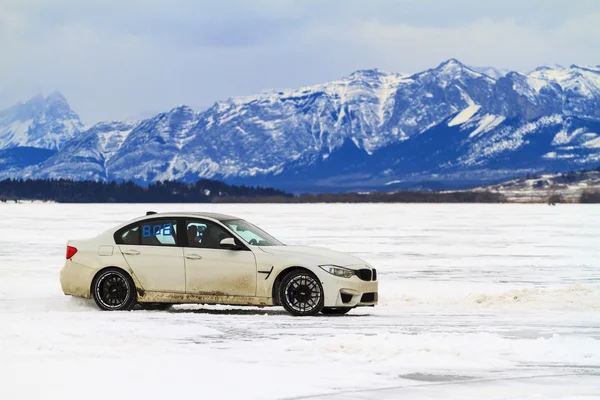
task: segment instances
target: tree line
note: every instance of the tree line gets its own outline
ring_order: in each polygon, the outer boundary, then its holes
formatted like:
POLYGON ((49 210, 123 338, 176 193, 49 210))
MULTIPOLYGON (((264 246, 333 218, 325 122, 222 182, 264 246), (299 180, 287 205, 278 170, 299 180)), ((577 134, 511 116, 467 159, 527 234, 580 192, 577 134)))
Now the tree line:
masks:
POLYGON ((121 182, 76 181, 67 179, 7 179, 0 182, 0 201, 36 200, 66 203, 206 203, 211 202, 216 198, 238 197, 242 196, 250 198, 273 196, 287 197, 292 196, 283 191, 270 188, 231 185, 218 181, 204 179, 192 184, 175 181, 160 181, 143 187, 131 181, 121 182))
POLYGON ((596 190, 586 190, 582 192, 582 193, 579 200, 580 203, 600 203, 600 191, 596 190))
MULTIPOLYGON (((408 191, 400 191, 398 192, 348 193, 335 193, 307 194, 291 197, 274 196, 266 198, 262 198, 261 201, 272 203, 499 203, 506 202, 506 198, 502 194, 485 191, 426 192, 408 191)), ((253 199, 246 197, 237 197, 239 198, 215 199, 215 202, 252 202, 253 199)))
MULTIPOLYGON (((227 184, 220 181, 204 179, 194 183, 185 183, 177 181, 161 181, 144 186, 129 181, 123 182, 76 181, 67 179, 7 179, 0 182, 0 202, 27 200, 50 201, 62 203, 503 203, 508 201, 502 193, 487 191, 456 191, 432 192, 410 191, 359 193, 327 193, 294 195, 278 189, 227 184)), ((580 203, 600 203, 600 191, 585 190, 579 199, 580 203)), ((547 200, 551 203, 560 203, 565 201, 557 195, 547 200)))

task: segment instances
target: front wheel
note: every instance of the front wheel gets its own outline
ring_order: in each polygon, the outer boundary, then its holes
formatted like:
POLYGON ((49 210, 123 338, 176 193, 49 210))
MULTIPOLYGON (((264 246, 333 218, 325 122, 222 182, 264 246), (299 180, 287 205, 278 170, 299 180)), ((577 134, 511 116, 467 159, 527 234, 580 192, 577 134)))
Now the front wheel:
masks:
POLYGON ((326 307, 321 310, 321 314, 328 315, 343 315, 349 312, 353 307, 326 307))
POLYGON ((282 305, 292 316, 312 316, 317 314, 323 309, 324 301, 324 295, 322 286, 317 277, 307 270, 296 270, 288 273, 282 280, 279 290, 279 297, 282 305))
POLYGON ((111 268, 103 271, 94 278, 92 285, 92 297, 100 309, 109 311, 124 310, 129 310, 134 304, 136 299, 135 290, 135 284, 129 275, 125 272, 116 268, 111 268))

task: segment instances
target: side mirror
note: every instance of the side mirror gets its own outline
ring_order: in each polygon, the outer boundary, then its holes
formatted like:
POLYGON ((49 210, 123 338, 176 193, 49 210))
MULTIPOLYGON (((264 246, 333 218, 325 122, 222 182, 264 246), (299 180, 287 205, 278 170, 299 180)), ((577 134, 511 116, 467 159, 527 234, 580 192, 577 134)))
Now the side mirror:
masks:
POLYGON ((220 242, 220 247, 225 249, 234 250, 238 249, 238 247, 233 237, 229 237, 222 239, 220 242))

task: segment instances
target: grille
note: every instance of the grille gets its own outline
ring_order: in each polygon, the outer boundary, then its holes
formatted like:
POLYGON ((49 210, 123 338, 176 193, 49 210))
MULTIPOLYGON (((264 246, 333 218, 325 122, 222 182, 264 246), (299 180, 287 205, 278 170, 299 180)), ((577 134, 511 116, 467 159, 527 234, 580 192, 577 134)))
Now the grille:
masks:
POLYGON ((361 269, 356 271, 356 274, 359 278, 360 279, 364 281, 370 281, 372 277, 372 274, 370 269, 361 269))
POLYGON ((377 293, 373 292, 369 293, 364 293, 361 298, 360 302, 365 303, 375 302, 376 298, 377 293))
POLYGON ((360 279, 364 281, 376 281, 377 279, 377 272, 375 269, 369 270, 371 269, 361 269, 356 271, 356 274, 359 278, 360 279))

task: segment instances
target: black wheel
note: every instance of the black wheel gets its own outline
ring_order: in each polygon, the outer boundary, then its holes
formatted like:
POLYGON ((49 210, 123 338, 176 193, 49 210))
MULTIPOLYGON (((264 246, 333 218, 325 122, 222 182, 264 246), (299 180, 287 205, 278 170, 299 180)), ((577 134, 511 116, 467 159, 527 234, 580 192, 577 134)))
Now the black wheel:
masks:
POLYGON ((169 309, 172 305, 171 303, 139 303, 139 307, 143 310, 165 310, 169 309))
POLYGON ((315 275, 306 270, 294 270, 285 275, 281 282, 279 289, 279 298, 282 305, 291 315, 298 316, 312 316, 317 314, 323 309, 324 299, 323 289, 319 280, 315 275))
POLYGON ((321 310, 321 314, 328 315, 343 315, 349 312, 353 307, 326 307, 321 310))
POLYGON ((92 285, 92 296, 100 309, 112 311, 117 310, 130 310, 136 300, 135 289, 135 284, 129 275, 125 272, 116 268, 111 268, 103 271, 94 278, 92 285))

